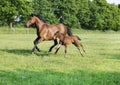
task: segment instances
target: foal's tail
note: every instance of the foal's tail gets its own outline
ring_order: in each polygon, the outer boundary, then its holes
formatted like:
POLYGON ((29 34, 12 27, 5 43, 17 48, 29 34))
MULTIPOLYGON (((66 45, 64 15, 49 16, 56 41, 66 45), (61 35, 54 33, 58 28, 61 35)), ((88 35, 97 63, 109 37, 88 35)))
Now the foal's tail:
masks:
POLYGON ((64 27, 67 29, 67 33, 70 37, 71 36, 73 35, 70 28, 67 26, 64 27))
POLYGON ((80 40, 82 39, 78 36, 76 36, 78 40, 80 40))

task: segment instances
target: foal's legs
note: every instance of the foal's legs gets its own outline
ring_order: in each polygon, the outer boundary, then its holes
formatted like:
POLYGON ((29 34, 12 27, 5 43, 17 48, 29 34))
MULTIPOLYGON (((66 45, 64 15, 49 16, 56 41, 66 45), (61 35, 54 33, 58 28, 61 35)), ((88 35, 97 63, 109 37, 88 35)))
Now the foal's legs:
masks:
POLYGON ((38 36, 34 41, 34 46, 32 50, 32 54, 34 53, 35 49, 38 49, 36 50, 40 52, 40 50, 37 46, 39 42, 39 38, 40 39, 38 36))
POLYGON ((82 56, 83 56, 83 55, 79 47, 79 43, 73 43, 77 48, 82 56))
POLYGON ((84 53, 85 52, 86 53, 82 44, 80 42, 79 46, 80 45, 84 53))
POLYGON ((83 55, 78 45, 77 48, 82 56, 83 56, 83 55))
POLYGON ((59 44, 55 52, 55 55, 57 53, 61 46, 61 44, 59 44))
POLYGON ((58 44, 57 39, 54 40, 54 45, 51 46, 49 50, 50 53, 54 47, 58 44))
POLYGON ((67 45, 65 45, 65 53, 64 57, 66 57, 67 49, 67 45))

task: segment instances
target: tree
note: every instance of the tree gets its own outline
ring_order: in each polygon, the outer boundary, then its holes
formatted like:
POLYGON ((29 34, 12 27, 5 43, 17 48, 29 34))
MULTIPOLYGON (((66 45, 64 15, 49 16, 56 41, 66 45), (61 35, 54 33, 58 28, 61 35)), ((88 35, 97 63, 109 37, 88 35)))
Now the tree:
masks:
POLYGON ((118 8, 120 9, 120 4, 118 4, 118 8))
POLYGON ((21 14, 23 19, 25 19, 27 15, 30 15, 28 14, 32 13, 33 9, 32 8, 32 4, 29 2, 25 0, 0 0, 0 12, 1 10, 0 15, 1 17, 0 18, 2 21, 0 23, 2 25, 7 23, 7 25, 8 23, 11 29, 12 27, 12 26, 14 19, 16 15, 21 14))
POLYGON ((51 24, 56 23, 62 23, 72 28, 81 28, 97 30, 104 30, 102 31, 109 30, 120 30, 120 8, 119 4, 118 6, 114 4, 110 4, 105 0, 0 0, 0 26, 6 25, 7 24, 12 25, 13 22, 16 15, 22 15, 23 20, 22 23, 25 21, 27 16, 33 12, 34 13, 43 16, 46 21, 51 24))
POLYGON ((116 5, 112 4, 109 4, 105 1, 107 0, 93 0, 92 3, 93 4, 90 4, 91 15, 89 16, 91 17, 90 22, 93 24, 89 27, 92 27, 93 29, 104 30, 102 31, 109 30, 118 30, 119 28, 119 24, 120 22, 118 17, 120 16, 120 11, 116 5))
POLYGON ((80 24, 82 28, 89 28, 91 26, 89 24, 91 12, 89 7, 90 6, 88 5, 92 3, 88 0, 79 0, 79 7, 78 5, 79 9, 77 15, 78 20, 79 19, 80 24))
MULTIPOLYGON (((50 1, 52 0, 33 0, 34 5, 33 3, 34 13, 42 16, 46 21, 46 22, 51 23, 58 23, 58 19, 56 17, 54 13, 55 8, 53 7, 53 3, 55 3, 50 1)), ((53 0, 55 1, 57 0, 53 0)))
POLYGON ((69 27, 76 28, 80 28, 79 19, 78 21, 77 15, 79 8, 79 0, 75 1, 77 0, 63 0, 61 1, 60 1, 58 5, 56 6, 58 6, 56 10, 54 11, 57 13, 55 13, 58 18, 63 17, 59 20, 61 20, 61 22, 69 26, 69 27))
POLYGON ((74 0, 34 0, 34 4, 33 8, 34 6, 35 13, 40 14, 45 18, 45 20, 49 22, 50 23, 63 23, 69 26, 70 27, 72 27, 79 28, 79 24, 78 24, 79 22, 77 16, 76 16, 78 9, 77 5, 76 5, 78 1, 74 0))

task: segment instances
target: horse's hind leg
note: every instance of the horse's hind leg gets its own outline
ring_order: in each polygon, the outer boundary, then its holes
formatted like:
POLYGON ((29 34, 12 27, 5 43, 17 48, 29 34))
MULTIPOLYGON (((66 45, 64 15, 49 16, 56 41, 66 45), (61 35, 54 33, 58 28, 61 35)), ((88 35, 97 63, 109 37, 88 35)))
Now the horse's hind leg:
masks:
POLYGON ((49 50, 50 53, 54 47, 58 44, 57 39, 54 40, 54 45, 51 46, 49 50))
POLYGON ((32 54, 34 53, 35 49, 38 49, 36 50, 40 52, 40 50, 37 46, 39 42, 39 39, 41 38, 36 38, 34 41, 34 46, 32 50, 32 54))
POLYGON ((79 44, 77 43, 72 43, 76 46, 74 47, 78 47, 77 48, 82 56, 83 56, 83 55, 79 47, 79 44))
POLYGON ((36 46, 37 51, 40 52, 40 49, 36 46))

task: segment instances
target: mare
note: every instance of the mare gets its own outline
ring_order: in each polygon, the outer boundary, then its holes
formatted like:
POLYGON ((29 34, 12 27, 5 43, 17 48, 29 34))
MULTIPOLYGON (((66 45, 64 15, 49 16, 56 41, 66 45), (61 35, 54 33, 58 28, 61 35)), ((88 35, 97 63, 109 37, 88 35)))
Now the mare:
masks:
POLYGON ((72 43, 76 48, 77 46, 77 48, 82 56, 83 56, 81 49, 80 51, 80 46, 82 49, 84 53, 85 51, 82 44, 78 41, 81 40, 78 36, 73 35, 69 36, 66 36, 58 31, 59 32, 56 32, 54 36, 55 38, 59 38, 60 40, 59 45, 57 46, 55 54, 56 54, 62 45, 66 46, 65 47, 65 53, 64 57, 66 57, 67 49, 68 45, 72 43))
POLYGON ((72 34, 72 33, 70 29, 71 28, 67 28, 69 27, 62 24, 49 24, 45 22, 41 16, 38 16, 34 14, 31 14, 28 19, 28 20, 25 25, 27 27, 29 27, 33 24, 37 25, 36 26, 37 33, 36 31, 37 35, 37 37, 34 41, 34 46, 32 50, 32 53, 34 53, 35 49, 40 52, 40 50, 37 46, 39 42, 40 43, 42 41, 53 40, 54 41, 54 45, 51 46, 49 50, 50 53, 54 47, 58 44, 57 39, 54 38, 54 34, 58 31, 63 34, 66 35, 67 33, 70 37, 72 34))

